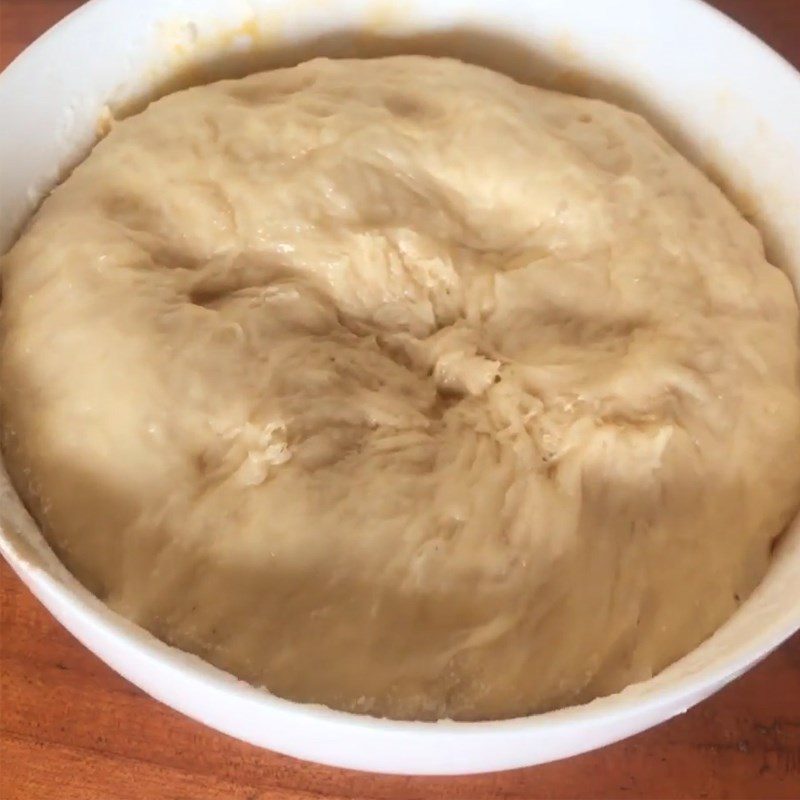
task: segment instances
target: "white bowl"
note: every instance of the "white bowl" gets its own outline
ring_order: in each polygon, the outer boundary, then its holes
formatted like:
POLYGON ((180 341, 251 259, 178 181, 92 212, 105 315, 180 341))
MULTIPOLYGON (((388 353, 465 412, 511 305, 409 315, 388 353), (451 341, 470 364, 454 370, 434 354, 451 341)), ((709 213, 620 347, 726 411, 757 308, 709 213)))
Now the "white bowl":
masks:
MULTIPOLYGON (((356 42, 375 50, 422 50, 463 55, 549 81, 583 76, 584 87, 644 106, 694 158, 729 178, 767 234, 770 251, 800 286, 800 75, 753 36, 697 0, 529 0, 431 0, 411 7, 360 1, 290 3, 286 0, 94 0, 67 18, 25 51, 0 77, 0 167, 3 176, 0 251, 5 250, 32 207, 69 164, 92 143, 105 104, 121 102, 143 92, 189 60, 204 59, 271 45, 289 58, 303 52, 343 52, 349 39, 332 31, 369 30, 356 42), (413 37, 391 42, 385 37, 396 34, 413 37)), ((631 735, 682 712, 746 670, 800 628, 800 520, 796 520, 758 590, 710 640, 654 678, 583 706, 508 721, 415 723, 375 719, 282 700, 246 684, 196 658, 169 647, 107 609, 61 567, 4 476, 0 476, 0 550, 25 583, 64 626, 110 666, 152 696, 207 725, 248 742, 302 758, 350 768, 397 773, 438 774, 474 773, 536 764, 590 750, 631 735)))

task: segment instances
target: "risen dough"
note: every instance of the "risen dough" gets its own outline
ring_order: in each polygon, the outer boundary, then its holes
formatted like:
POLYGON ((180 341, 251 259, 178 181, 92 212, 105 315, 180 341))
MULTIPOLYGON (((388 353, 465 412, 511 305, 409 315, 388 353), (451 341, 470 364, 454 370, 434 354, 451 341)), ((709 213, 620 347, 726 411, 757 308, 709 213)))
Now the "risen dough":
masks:
POLYGON ((635 115, 603 103, 524 87, 498 74, 447 60, 405 57, 368 61, 322 61, 173 94, 117 126, 44 204, 3 265, 2 392, 6 457, 17 486, 65 564, 105 602, 161 637, 281 696, 397 718, 502 718, 585 700, 653 674, 707 637, 755 587, 800 496, 800 403, 797 306, 787 277, 766 261, 758 234, 712 184, 635 115))

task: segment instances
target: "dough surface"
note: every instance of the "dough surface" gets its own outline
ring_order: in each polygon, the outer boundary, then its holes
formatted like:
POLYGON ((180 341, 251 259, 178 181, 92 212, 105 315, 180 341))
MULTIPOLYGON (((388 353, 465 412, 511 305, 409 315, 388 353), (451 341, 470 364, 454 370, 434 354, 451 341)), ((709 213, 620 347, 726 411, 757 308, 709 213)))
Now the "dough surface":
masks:
POLYGON ((283 697, 394 718, 504 718, 584 701, 650 676, 707 638, 749 594, 767 569, 771 547, 800 501, 800 394, 797 304, 787 277, 766 261, 759 236, 715 186, 635 115, 599 102, 526 87, 486 70, 443 59, 397 57, 372 61, 322 61, 175 93, 116 126, 42 206, 3 263, 1 382, 4 454, 15 484, 66 567, 110 606, 168 641, 283 697))

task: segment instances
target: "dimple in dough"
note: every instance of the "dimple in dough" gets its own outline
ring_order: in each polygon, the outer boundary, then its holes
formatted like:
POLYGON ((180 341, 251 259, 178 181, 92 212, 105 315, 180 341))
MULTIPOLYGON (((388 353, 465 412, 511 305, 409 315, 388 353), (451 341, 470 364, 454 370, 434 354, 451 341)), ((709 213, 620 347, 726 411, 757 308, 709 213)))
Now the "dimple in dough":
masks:
POLYGON ((118 125, 45 202, 3 264, 1 383, 4 451, 15 484, 66 566, 107 604, 162 638, 283 697, 399 719, 499 719, 584 701, 652 675, 708 637, 755 587, 768 565, 771 546, 800 501, 800 402, 797 304, 787 277, 766 261, 760 237, 716 187, 637 116, 605 103, 526 87, 490 71, 444 59, 399 57, 372 61, 321 61, 175 93, 118 125))

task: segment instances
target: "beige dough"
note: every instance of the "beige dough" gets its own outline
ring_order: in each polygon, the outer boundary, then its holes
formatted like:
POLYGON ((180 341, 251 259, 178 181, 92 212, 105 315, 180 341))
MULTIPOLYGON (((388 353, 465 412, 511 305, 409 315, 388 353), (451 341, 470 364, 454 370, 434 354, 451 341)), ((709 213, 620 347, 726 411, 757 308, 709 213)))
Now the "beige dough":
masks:
POLYGON ((650 676, 706 639, 753 589, 767 568, 771 547, 800 501, 800 401, 797 305, 788 278, 765 260, 760 237, 716 187, 661 139, 641 117, 600 102, 524 87, 495 73, 449 60, 404 57, 369 61, 323 61, 175 93, 118 125, 47 200, 2 265, 2 399, 4 451, 16 485, 64 563, 99 597, 158 636, 283 697, 398 718, 503 718, 584 701, 650 676))

